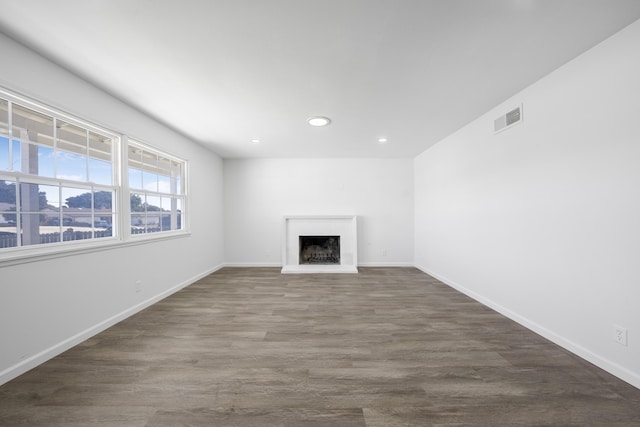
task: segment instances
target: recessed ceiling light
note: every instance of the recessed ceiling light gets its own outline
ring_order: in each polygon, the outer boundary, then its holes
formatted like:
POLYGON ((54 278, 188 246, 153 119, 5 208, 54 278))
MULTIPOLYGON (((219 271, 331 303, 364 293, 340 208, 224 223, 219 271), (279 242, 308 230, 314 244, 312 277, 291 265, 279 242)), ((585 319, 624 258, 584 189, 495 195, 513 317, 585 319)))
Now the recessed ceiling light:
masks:
POLYGON ((308 119, 308 123, 312 126, 318 127, 325 126, 331 123, 331 121, 329 118, 322 116, 315 116, 308 119))
POLYGON ((260 142, 260 140, 258 139, 252 139, 251 142, 255 144, 261 143, 260 142))
POLYGON ((388 139, 384 137, 380 137, 379 139, 378 137, 378 141, 380 144, 384 144, 388 142, 388 139))

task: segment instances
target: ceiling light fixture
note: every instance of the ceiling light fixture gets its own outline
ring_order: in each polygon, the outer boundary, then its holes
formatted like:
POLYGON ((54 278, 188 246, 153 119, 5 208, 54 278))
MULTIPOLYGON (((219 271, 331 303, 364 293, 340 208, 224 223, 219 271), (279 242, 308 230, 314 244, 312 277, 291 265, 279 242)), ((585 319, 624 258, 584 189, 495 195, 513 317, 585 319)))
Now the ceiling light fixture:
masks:
POLYGON ((378 141, 380 144, 384 144, 388 142, 388 139, 384 137, 380 137, 379 139, 378 137, 378 141))
POLYGON ((255 144, 261 143, 260 142, 260 140, 258 139, 252 139, 251 142, 255 144))
POLYGON ((319 127, 325 126, 331 123, 331 121, 328 117, 320 116, 315 116, 308 119, 308 123, 312 126, 319 127))

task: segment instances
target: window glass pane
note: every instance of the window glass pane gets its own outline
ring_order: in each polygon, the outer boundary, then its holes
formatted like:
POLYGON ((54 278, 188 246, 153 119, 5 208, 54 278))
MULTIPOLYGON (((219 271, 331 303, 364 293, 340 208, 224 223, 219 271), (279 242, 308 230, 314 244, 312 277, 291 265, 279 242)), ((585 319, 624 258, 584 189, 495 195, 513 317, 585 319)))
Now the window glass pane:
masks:
POLYGON ((16 183, 11 181, 0 180, 0 249, 17 246, 16 223, 16 183))
POLYGON ((179 212, 176 216, 176 228, 177 230, 181 230, 183 229, 182 222, 182 214, 180 213, 179 212))
POLYGON ((44 225, 40 227, 40 244, 55 243, 60 242, 60 226, 50 226, 44 225))
POLYGON ((39 185, 40 210, 52 211, 50 210, 58 211, 60 207, 60 187, 52 185, 39 185))
POLYGON ((76 211, 72 212, 66 212, 64 216, 64 223, 66 224, 63 228, 63 241, 72 241, 92 239, 93 237, 93 228, 91 222, 91 212, 83 212, 76 211))
POLYGON ((6 180, 0 180, 0 211, 3 211, 10 206, 13 205, 15 210, 16 198, 16 186, 15 182, 6 180))
POLYGON ((173 193, 171 187, 171 180, 169 176, 167 175, 158 175, 158 191, 162 193, 171 194, 173 193))
POLYGON ((113 142, 110 138, 97 134, 93 132, 89 132, 89 176, 88 181, 104 185, 110 185, 113 183, 112 174, 112 156, 113 142))
POLYGON ((8 137, 9 134, 8 129, 8 101, 4 100, 5 99, 0 99, 0 136, 8 137))
POLYGON ((41 145, 53 147, 53 118, 44 114, 34 111, 14 103, 12 106, 12 133, 14 138, 18 138, 21 142, 41 145))
POLYGON ((61 192, 62 192, 61 201, 64 206, 65 212, 70 213, 81 211, 91 211, 92 205, 92 194, 90 190, 70 187, 62 187, 61 192))
POLYGON ((56 148, 60 150, 81 155, 87 155, 88 130, 61 120, 57 120, 57 143, 56 148))
POLYGON ((19 186, 21 212, 28 213, 36 213, 46 209, 47 207, 47 200, 46 193, 40 189, 38 184, 22 183, 19 186))
POLYGON ((128 166, 140 169, 142 169, 142 150, 133 146, 129 146, 128 151, 128 166))
POLYGON ((0 170, 9 170, 9 143, 8 134, 9 136, 8 127, 8 101, 0 99, 0 170))
POLYGON ((144 151, 142 152, 143 168, 143 189, 149 191, 158 192, 158 158, 155 154, 144 151))
POLYGON ((26 174, 38 175, 38 171, 39 167, 38 162, 38 145, 23 142, 19 142, 19 149, 20 158, 15 162, 14 166, 14 170, 22 172, 26 174))
POLYGON ((112 213, 114 193, 111 191, 96 191, 94 194, 94 203, 95 211, 96 215, 105 214, 111 215, 112 213))
POLYGON ((144 206, 145 198, 144 194, 132 193, 130 197, 130 208, 131 212, 143 212, 145 211, 144 206))
POLYGON ((111 162, 112 160, 112 152, 113 142, 110 138, 93 132, 89 132, 89 141, 88 139, 89 147, 89 156, 93 158, 99 159, 104 161, 111 162))
POLYGON ((63 121, 58 121, 56 155, 57 178, 80 181, 88 181, 87 172, 88 163, 87 150, 87 130, 63 121))
POLYGON ((10 170, 17 171, 21 171, 21 143, 17 140, 13 139, 11 142, 11 161, 10 170))
POLYGON ((176 228, 172 228, 171 219, 171 214, 163 213, 162 214, 161 231, 167 231, 175 229, 176 228))
POLYGON ((37 174, 40 176, 50 177, 54 177, 54 151, 52 147, 42 146, 38 146, 38 167, 37 174))
POLYGON ((143 189, 148 191, 157 192, 158 190, 158 175, 154 173, 146 172, 148 171, 143 171, 143 189))
POLYGON ((141 156, 143 165, 143 169, 156 172, 158 171, 157 167, 158 161, 158 157, 156 154, 148 152, 149 151, 142 150, 141 156))
POLYGON ((142 170, 130 167, 128 175, 129 175, 129 187, 132 188, 139 189, 143 189, 142 182, 142 170))
POLYGON ((11 227, 0 227, 0 249, 16 247, 18 243, 17 240, 17 235, 15 231, 15 226, 11 227))
POLYGON ((162 210, 161 205, 161 198, 157 196, 151 196, 147 195, 146 200, 145 207, 147 212, 155 212, 160 211, 162 210))
MULTIPOLYGON (((24 246, 41 244, 41 233, 40 228, 44 221, 43 215, 36 213, 25 213, 20 215, 21 221, 21 231, 22 245, 24 246)), ((43 236, 43 239, 47 239, 49 236, 43 236)), ((48 234, 43 230, 42 235, 48 234)))
POLYGON ((176 191, 172 194, 178 195, 182 195, 183 193, 183 183, 181 175, 177 175, 175 178, 176 182, 175 187, 176 187, 176 191))
POLYGON ((12 110, 12 132, 15 139, 12 144, 13 154, 13 170, 20 171, 27 174, 39 175, 42 169, 44 176, 51 176, 53 165, 52 153, 53 147, 53 118, 13 103, 12 110), (45 162, 41 167, 40 163, 41 160, 45 162))
POLYGON ((113 224, 113 216, 107 216, 101 215, 99 220, 96 221, 94 232, 94 236, 97 238, 102 238, 115 236, 113 224), (106 226, 103 224, 107 224, 106 226))
POLYGON ((87 157, 73 153, 62 151, 58 151, 56 157, 57 173, 57 177, 63 179, 79 181, 87 181, 87 157))
POLYGON ((97 184, 106 185, 111 185, 113 181, 112 178, 112 164, 109 162, 93 158, 89 158, 89 181, 97 184))
POLYGON ((141 234, 146 232, 146 215, 143 213, 131 213, 131 234, 141 234))
POLYGON ((9 140, 5 137, 0 135, 0 170, 9 170, 9 140))
POLYGON ((161 207, 163 211, 167 211, 170 212, 171 210, 171 203, 172 199, 167 197, 162 197, 161 200, 161 207))
POLYGON ((104 230, 108 228, 111 228, 113 223, 112 219, 112 215, 110 215, 102 213, 103 214, 96 214, 96 216, 94 222, 94 226, 96 230, 104 230))

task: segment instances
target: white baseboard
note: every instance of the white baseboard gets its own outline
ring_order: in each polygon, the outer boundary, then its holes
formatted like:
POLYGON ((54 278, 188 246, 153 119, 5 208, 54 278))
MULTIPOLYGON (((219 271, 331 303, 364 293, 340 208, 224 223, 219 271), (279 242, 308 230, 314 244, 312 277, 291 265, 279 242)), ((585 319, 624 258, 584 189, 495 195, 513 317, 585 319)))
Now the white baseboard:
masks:
POLYGON ((125 319, 152 305, 174 293, 190 285, 225 266, 221 264, 197 275, 192 277, 173 287, 168 289, 163 292, 133 306, 81 332, 34 355, 29 357, 14 365, 0 372, 0 385, 5 383, 28 371, 92 337, 125 319))
POLYGON ((414 265, 418 269, 477 301, 543 337, 597 366, 635 387, 640 389, 640 374, 632 371, 595 353, 588 349, 542 326, 537 323, 510 310, 474 292, 463 286, 420 265, 414 265))
POLYGON ((283 265, 279 262, 255 262, 251 263, 237 262, 230 262, 232 263, 227 262, 229 263, 224 263, 224 267, 258 267, 256 268, 263 267, 274 267, 281 268, 282 266, 283 265))
POLYGON ((357 267, 414 267, 414 263, 402 262, 359 262, 357 267))

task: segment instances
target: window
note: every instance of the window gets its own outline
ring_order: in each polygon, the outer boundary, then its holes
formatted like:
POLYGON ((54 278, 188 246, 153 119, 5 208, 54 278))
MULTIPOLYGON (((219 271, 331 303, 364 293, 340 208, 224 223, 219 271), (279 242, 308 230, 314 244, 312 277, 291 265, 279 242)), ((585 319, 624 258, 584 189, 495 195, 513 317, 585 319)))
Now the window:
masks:
POLYGON ((185 190, 185 161, 176 158, 152 149, 130 139, 128 147, 128 182, 130 193, 130 217, 131 233, 135 235, 140 234, 184 230, 185 190))
POLYGON ((132 242, 168 233, 174 234, 186 231, 186 189, 187 162, 138 142, 124 139, 117 134, 4 90, 0 88, 0 261, 20 259, 103 246, 109 244, 132 242))
POLYGON ((53 244, 79 240, 94 240, 113 237, 117 215, 115 153, 119 137, 109 132, 68 117, 25 100, 9 96, 0 99, 0 249, 53 244))

